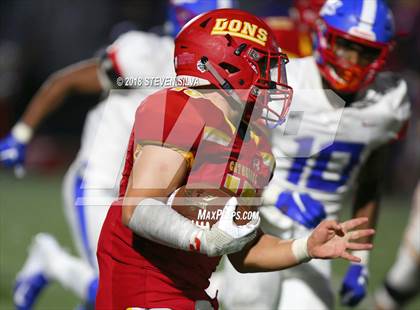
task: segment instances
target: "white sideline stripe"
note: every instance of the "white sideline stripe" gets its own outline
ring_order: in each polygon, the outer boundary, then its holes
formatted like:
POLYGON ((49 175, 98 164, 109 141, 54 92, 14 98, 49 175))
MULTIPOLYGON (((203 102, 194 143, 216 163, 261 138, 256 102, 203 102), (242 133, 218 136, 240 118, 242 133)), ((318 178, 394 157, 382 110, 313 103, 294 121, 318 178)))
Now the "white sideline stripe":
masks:
POLYGON ((361 15, 360 20, 358 27, 363 30, 370 32, 372 32, 372 27, 375 21, 377 10, 377 0, 364 0, 363 2, 361 15))

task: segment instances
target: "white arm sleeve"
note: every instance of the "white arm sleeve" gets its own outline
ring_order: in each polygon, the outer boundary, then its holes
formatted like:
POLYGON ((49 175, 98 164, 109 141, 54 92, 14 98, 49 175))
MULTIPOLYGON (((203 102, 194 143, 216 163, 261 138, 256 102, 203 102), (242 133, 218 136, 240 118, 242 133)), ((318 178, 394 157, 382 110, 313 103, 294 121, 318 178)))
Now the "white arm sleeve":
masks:
POLYGON ((148 198, 141 201, 135 209, 129 222, 128 227, 137 234, 154 242, 178 249, 186 250, 186 251, 190 250, 191 237, 199 233, 201 229, 186 218, 182 216, 170 207, 158 200, 148 198))
POLYGON ((140 236, 160 244, 170 247, 187 251, 196 251, 211 257, 234 253, 241 250, 256 237, 259 224, 259 219, 256 221, 243 226, 236 226, 233 220, 232 215, 236 204, 227 204, 221 217, 219 222, 213 226, 209 231, 198 227, 186 218, 179 214, 170 207, 160 201, 150 198, 141 201, 135 209, 129 222, 128 227, 140 236))

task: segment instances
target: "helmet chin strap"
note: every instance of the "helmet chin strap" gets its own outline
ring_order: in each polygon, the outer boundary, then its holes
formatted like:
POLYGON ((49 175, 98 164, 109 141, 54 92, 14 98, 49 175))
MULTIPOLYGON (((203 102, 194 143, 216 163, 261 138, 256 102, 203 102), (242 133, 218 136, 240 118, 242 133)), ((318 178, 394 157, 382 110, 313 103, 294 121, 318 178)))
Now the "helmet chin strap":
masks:
MULTIPOLYGON (((214 67, 206 56, 202 56, 204 57, 201 57, 200 61, 204 68, 211 74, 212 74, 221 87, 232 97, 237 104, 239 104, 239 107, 242 107, 242 101, 230 83, 220 75, 214 67)), ((238 107, 234 106, 235 110, 238 107)))
MULTIPOLYGON (((248 101, 245 105, 242 101, 230 83, 220 75, 214 67, 206 56, 202 56, 200 61, 204 68, 214 77, 221 87, 223 89, 224 89, 229 96, 228 98, 232 98, 234 103, 229 104, 233 107, 232 108, 241 112, 242 114, 238 134, 244 138, 245 133, 241 132, 245 128, 247 128, 251 118, 252 113, 254 109, 255 103, 248 101), (245 109, 242 111, 243 107, 245 109)), ((273 129, 279 126, 285 122, 285 119, 273 120, 268 117, 268 110, 266 117, 261 116, 266 122, 267 127, 273 129), (271 125, 268 121, 271 121, 275 124, 271 125)), ((258 97, 260 90, 258 87, 254 86, 251 90, 254 96, 258 97)), ((233 101, 229 99, 228 102, 233 101)))
POLYGON ((212 74, 220 85, 228 94, 233 100, 236 103, 233 108, 242 112, 242 114, 238 128, 235 137, 235 143, 239 136, 242 140, 246 140, 250 137, 247 135, 249 123, 251 118, 252 112, 254 108, 254 104, 243 103, 237 93, 229 82, 221 76, 210 62, 206 56, 203 56, 200 61, 209 73, 212 74))

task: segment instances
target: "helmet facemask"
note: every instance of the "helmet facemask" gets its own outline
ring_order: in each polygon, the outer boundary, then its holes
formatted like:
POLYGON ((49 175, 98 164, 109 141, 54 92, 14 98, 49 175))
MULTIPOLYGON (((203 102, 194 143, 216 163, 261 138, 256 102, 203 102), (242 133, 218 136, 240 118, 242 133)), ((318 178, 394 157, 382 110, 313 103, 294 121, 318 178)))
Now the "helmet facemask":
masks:
POLYGON ((330 27, 320 20, 317 25, 316 40, 317 49, 316 50, 316 55, 321 72, 323 76, 334 90, 344 93, 354 93, 371 83, 379 71, 383 68, 392 45, 375 42, 360 38, 330 27), (351 45, 360 49, 358 58, 360 59, 359 63, 352 63, 343 56, 344 51, 350 47, 351 45))
POLYGON ((253 104, 253 114, 265 120, 267 126, 271 128, 281 125, 284 121, 291 103, 293 92, 292 88, 287 85, 287 79, 285 66, 288 61, 287 55, 280 52, 269 52, 243 43, 238 45, 228 33, 226 37, 229 46, 233 47, 232 51, 236 56, 241 58, 241 67, 225 62, 217 64, 218 70, 215 69, 210 59, 206 59, 208 72, 215 76, 221 89, 234 98, 236 103, 236 108, 243 109, 245 104, 253 104), (245 82, 242 78, 241 70, 250 70, 250 80, 245 82))
POLYGON ((290 106, 293 94, 293 90, 287 83, 286 65, 289 61, 287 55, 281 52, 273 53, 268 53, 255 49, 253 50, 260 55, 257 61, 258 67, 260 71, 260 77, 254 85, 260 89, 259 97, 256 100, 256 107, 262 108, 261 114, 261 118, 265 120, 266 124, 269 128, 274 128, 284 123, 287 114, 290 106))

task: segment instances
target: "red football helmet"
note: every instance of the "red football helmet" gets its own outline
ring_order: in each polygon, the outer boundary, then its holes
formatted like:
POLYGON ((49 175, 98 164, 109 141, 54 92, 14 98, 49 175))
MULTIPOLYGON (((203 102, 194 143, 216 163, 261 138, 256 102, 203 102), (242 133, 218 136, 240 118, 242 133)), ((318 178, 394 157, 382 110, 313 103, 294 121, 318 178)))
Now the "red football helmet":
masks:
POLYGON ((266 23, 259 18, 247 12, 235 9, 219 9, 200 15, 186 24, 175 39, 175 70, 178 77, 192 77, 199 78, 202 85, 211 84, 220 89, 241 103, 251 103, 260 110, 269 125, 272 121, 277 125, 283 122, 290 106, 293 90, 287 84, 285 65, 288 61, 287 56, 281 52, 274 35, 266 23), (280 102, 281 106, 276 105, 280 102))

